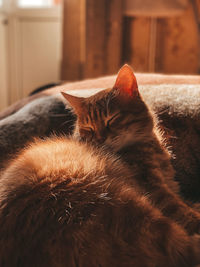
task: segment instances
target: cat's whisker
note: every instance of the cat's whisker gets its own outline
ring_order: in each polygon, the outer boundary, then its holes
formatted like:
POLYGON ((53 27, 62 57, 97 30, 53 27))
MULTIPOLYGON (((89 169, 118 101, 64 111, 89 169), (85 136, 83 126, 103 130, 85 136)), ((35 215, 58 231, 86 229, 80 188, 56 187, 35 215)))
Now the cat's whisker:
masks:
POLYGON ((62 113, 57 114, 53 113, 54 114, 50 113, 49 116, 52 117, 58 118, 61 117, 66 117, 69 115, 65 113, 66 114, 60 114, 62 113))
POLYGON ((61 124, 61 126, 64 126, 68 124, 70 125, 67 127, 71 128, 74 128, 74 125, 69 123, 74 122, 73 120, 70 121, 66 121, 61 124))
MULTIPOLYGON (((169 109, 169 107, 164 108, 166 109, 158 110, 160 111, 156 114, 159 116, 165 113, 168 113, 169 109)), ((154 110, 154 112, 155 112, 155 111, 154 110)))

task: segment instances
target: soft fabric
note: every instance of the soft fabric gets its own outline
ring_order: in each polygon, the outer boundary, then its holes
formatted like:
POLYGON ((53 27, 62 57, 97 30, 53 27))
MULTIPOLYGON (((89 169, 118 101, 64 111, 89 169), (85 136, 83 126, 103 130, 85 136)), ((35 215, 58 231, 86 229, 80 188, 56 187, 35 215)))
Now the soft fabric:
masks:
MULTIPOLYGON (((102 77, 94 79, 85 80, 76 82, 67 83, 41 92, 24 98, 18 101, 1 112, 0 113, 0 120, 12 114, 21 108, 28 103, 38 98, 49 95, 54 95, 61 92, 61 91, 70 90, 88 89, 93 88, 108 88, 113 86, 116 78, 115 74, 112 76, 102 77)), ((171 84, 200 84, 200 76, 194 75, 169 75, 163 74, 143 73, 135 73, 139 85, 148 85, 171 84)))

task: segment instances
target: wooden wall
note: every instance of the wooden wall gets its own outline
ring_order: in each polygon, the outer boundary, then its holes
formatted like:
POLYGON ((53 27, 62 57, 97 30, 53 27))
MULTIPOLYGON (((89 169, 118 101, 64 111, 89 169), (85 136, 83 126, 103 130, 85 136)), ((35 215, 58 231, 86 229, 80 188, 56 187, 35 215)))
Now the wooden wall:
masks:
POLYGON ((144 72, 180 73, 187 74, 198 74, 200 69, 200 38, 198 24, 200 16, 200 0, 192 0, 187 10, 183 12, 181 16, 166 18, 134 17, 123 17, 123 0, 65 0, 64 17, 64 34, 62 79, 71 80, 94 77, 109 74, 116 73, 120 66, 126 62, 133 66, 134 70, 144 72), (191 3, 197 3, 198 7, 194 8, 191 3))
MULTIPOLYGON (((196 22, 192 5, 190 4, 189 8, 179 17, 163 18, 155 19, 154 23, 156 23, 155 50, 155 62, 154 71, 156 72, 171 73, 195 74, 199 73, 199 53, 200 51, 198 26, 196 22)), ((123 44, 123 49, 122 62, 128 62, 138 71, 153 71, 150 66, 150 43, 152 27, 151 29, 152 20, 149 18, 124 18, 124 28, 129 30, 123 36, 124 39, 123 44)))
POLYGON ((64 0, 64 14, 63 37, 63 51, 62 74, 62 79, 69 80, 74 80, 93 77, 97 77, 102 75, 116 73, 121 63, 122 17, 122 0, 64 0))

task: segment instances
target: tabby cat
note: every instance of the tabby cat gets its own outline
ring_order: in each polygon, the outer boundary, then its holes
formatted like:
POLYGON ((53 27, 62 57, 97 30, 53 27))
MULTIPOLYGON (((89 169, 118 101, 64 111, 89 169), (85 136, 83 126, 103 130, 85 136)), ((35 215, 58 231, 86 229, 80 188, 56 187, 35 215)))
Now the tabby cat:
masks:
POLYGON ((111 151, 115 151, 131 169, 133 174, 133 181, 139 184, 142 193, 148 194, 154 205, 160 209, 164 215, 174 219, 178 223, 185 227, 189 234, 200 233, 200 214, 185 204, 178 195, 178 184, 174 180, 174 171, 170 162, 170 154, 165 145, 161 134, 156 126, 156 118, 152 114, 142 99, 139 93, 137 82, 132 70, 128 65, 124 65, 119 72, 116 82, 113 89, 107 89, 98 93, 94 96, 87 98, 82 98, 62 93, 74 109, 78 118, 76 126, 75 134, 84 140, 98 144, 103 143, 109 147, 111 151))
POLYGON ((115 86, 86 99, 76 97, 64 94, 73 107, 78 117, 74 137, 54 137, 44 140, 37 140, 28 146, 16 156, 2 173, 0 180, 0 266, 11 267, 19 266, 56 267, 108 267, 112 266, 119 267, 176 267, 193 266, 200 262, 199 255, 200 246, 198 237, 189 236, 182 226, 190 233, 197 231, 198 227, 193 227, 199 215, 191 210, 185 215, 186 207, 169 187, 175 187, 171 177, 171 167, 168 162, 169 156, 161 144, 154 129, 152 116, 139 95, 135 78, 132 72, 128 66, 124 66, 119 73, 115 86), (171 208, 175 198, 177 198, 177 211, 171 208), (165 201, 160 197, 158 187, 164 188, 162 191, 165 201), (189 219, 187 214, 193 215, 195 219, 189 219), (171 205, 165 204, 167 196, 171 205))

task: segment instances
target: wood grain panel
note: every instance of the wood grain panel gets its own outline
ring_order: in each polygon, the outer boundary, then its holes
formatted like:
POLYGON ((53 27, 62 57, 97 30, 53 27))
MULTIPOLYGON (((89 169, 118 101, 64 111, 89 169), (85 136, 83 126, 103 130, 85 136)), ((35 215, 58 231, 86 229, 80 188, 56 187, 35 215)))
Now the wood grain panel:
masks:
POLYGON ((147 72, 149 68, 149 52, 150 30, 150 18, 126 18, 124 21, 124 25, 123 46, 123 63, 126 62, 130 64, 134 69, 136 71, 145 71, 147 72))
POLYGON ((122 12, 122 0, 109 0, 111 1, 103 0, 66 0, 64 3, 63 48, 62 79, 71 80, 96 77, 106 74, 116 73, 119 68, 121 60, 121 52, 122 12))
POLYGON ((81 10, 83 0, 64 0, 63 3, 64 16, 63 17, 63 44, 62 63, 62 67, 61 76, 63 80, 76 80, 80 78, 82 69, 81 68, 81 50, 82 46, 81 41, 81 30, 82 28, 80 26, 82 22, 81 20, 81 16, 82 8, 81 10))
POLYGON ((121 60, 121 43, 122 21, 122 0, 112 0, 108 1, 104 0, 87 0, 86 15, 86 57, 87 59, 85 67, 85 73, 84 77, 97 77, 101 75, 108 74, 112 74, 117 72, 120 66, 121 60))
POLYGON ((106 11, 106 0, 87 0, 86 3, 86 62, 85 66, 84 77, 88 78, 89 77, 96 77, 99 75, 104 74, 105 59, 106 39, 106 21, 105 17, 106 11))
POLYGON ((1 53, 0 66, 0 111, 5 108, 8 104, 8 81, 7 77, 8 73, 8 67, 7 63, 8 61, 8 53, 7 46, 8 48, 7 37, 8 32, 6 21, 6 17, 3 16, 5 15, 0 14, 0 49, 1 53))
MULTIPOLYGON (((155 25, 156 29, 155 56, 155 72, 172 73, 197 74, 200 70, 200 25, 198 24, 200 21, 200 15, 198 8, 200 4, 200 0, 193 0, 186 11, 179 16, 174 16, 170 18, 158 18, 155 25), (196 3, 197 4, 193 9, 192 4, 196 3), (196 7, 197 12, 194 13, 196 7), (199 25, 199 31, 197 30, 199 25)), ((123 27, 123 44, 122 63, 127 62, 131 64, 136 71, 146 72, 150 70, 153 60, 150 47, 150 41, 153 37, 151 23, 152 21, 150 17, 125 17, 123 27)))
POLYGON ((159 51, 159 57, 157 67, 157 71, 168 73, 198 73, 198 56, 199 52, 198 45, 198 33, 197 26, 194 19, 194 14, 191 6, 181 17, 179 17, 164 19, 159 20, 159 31, 158 42, 157 46, 159 51))
POLYGON ((106 70, 106 74, 110 74, 117 73, 118 70, 121 64, 122 50, 122 23, 123 1, 121 0, 110 0, 105 4, 107 4, 106 9, 106 16, 107 20, 106 25, 106 64, 105 68, 106 70))

